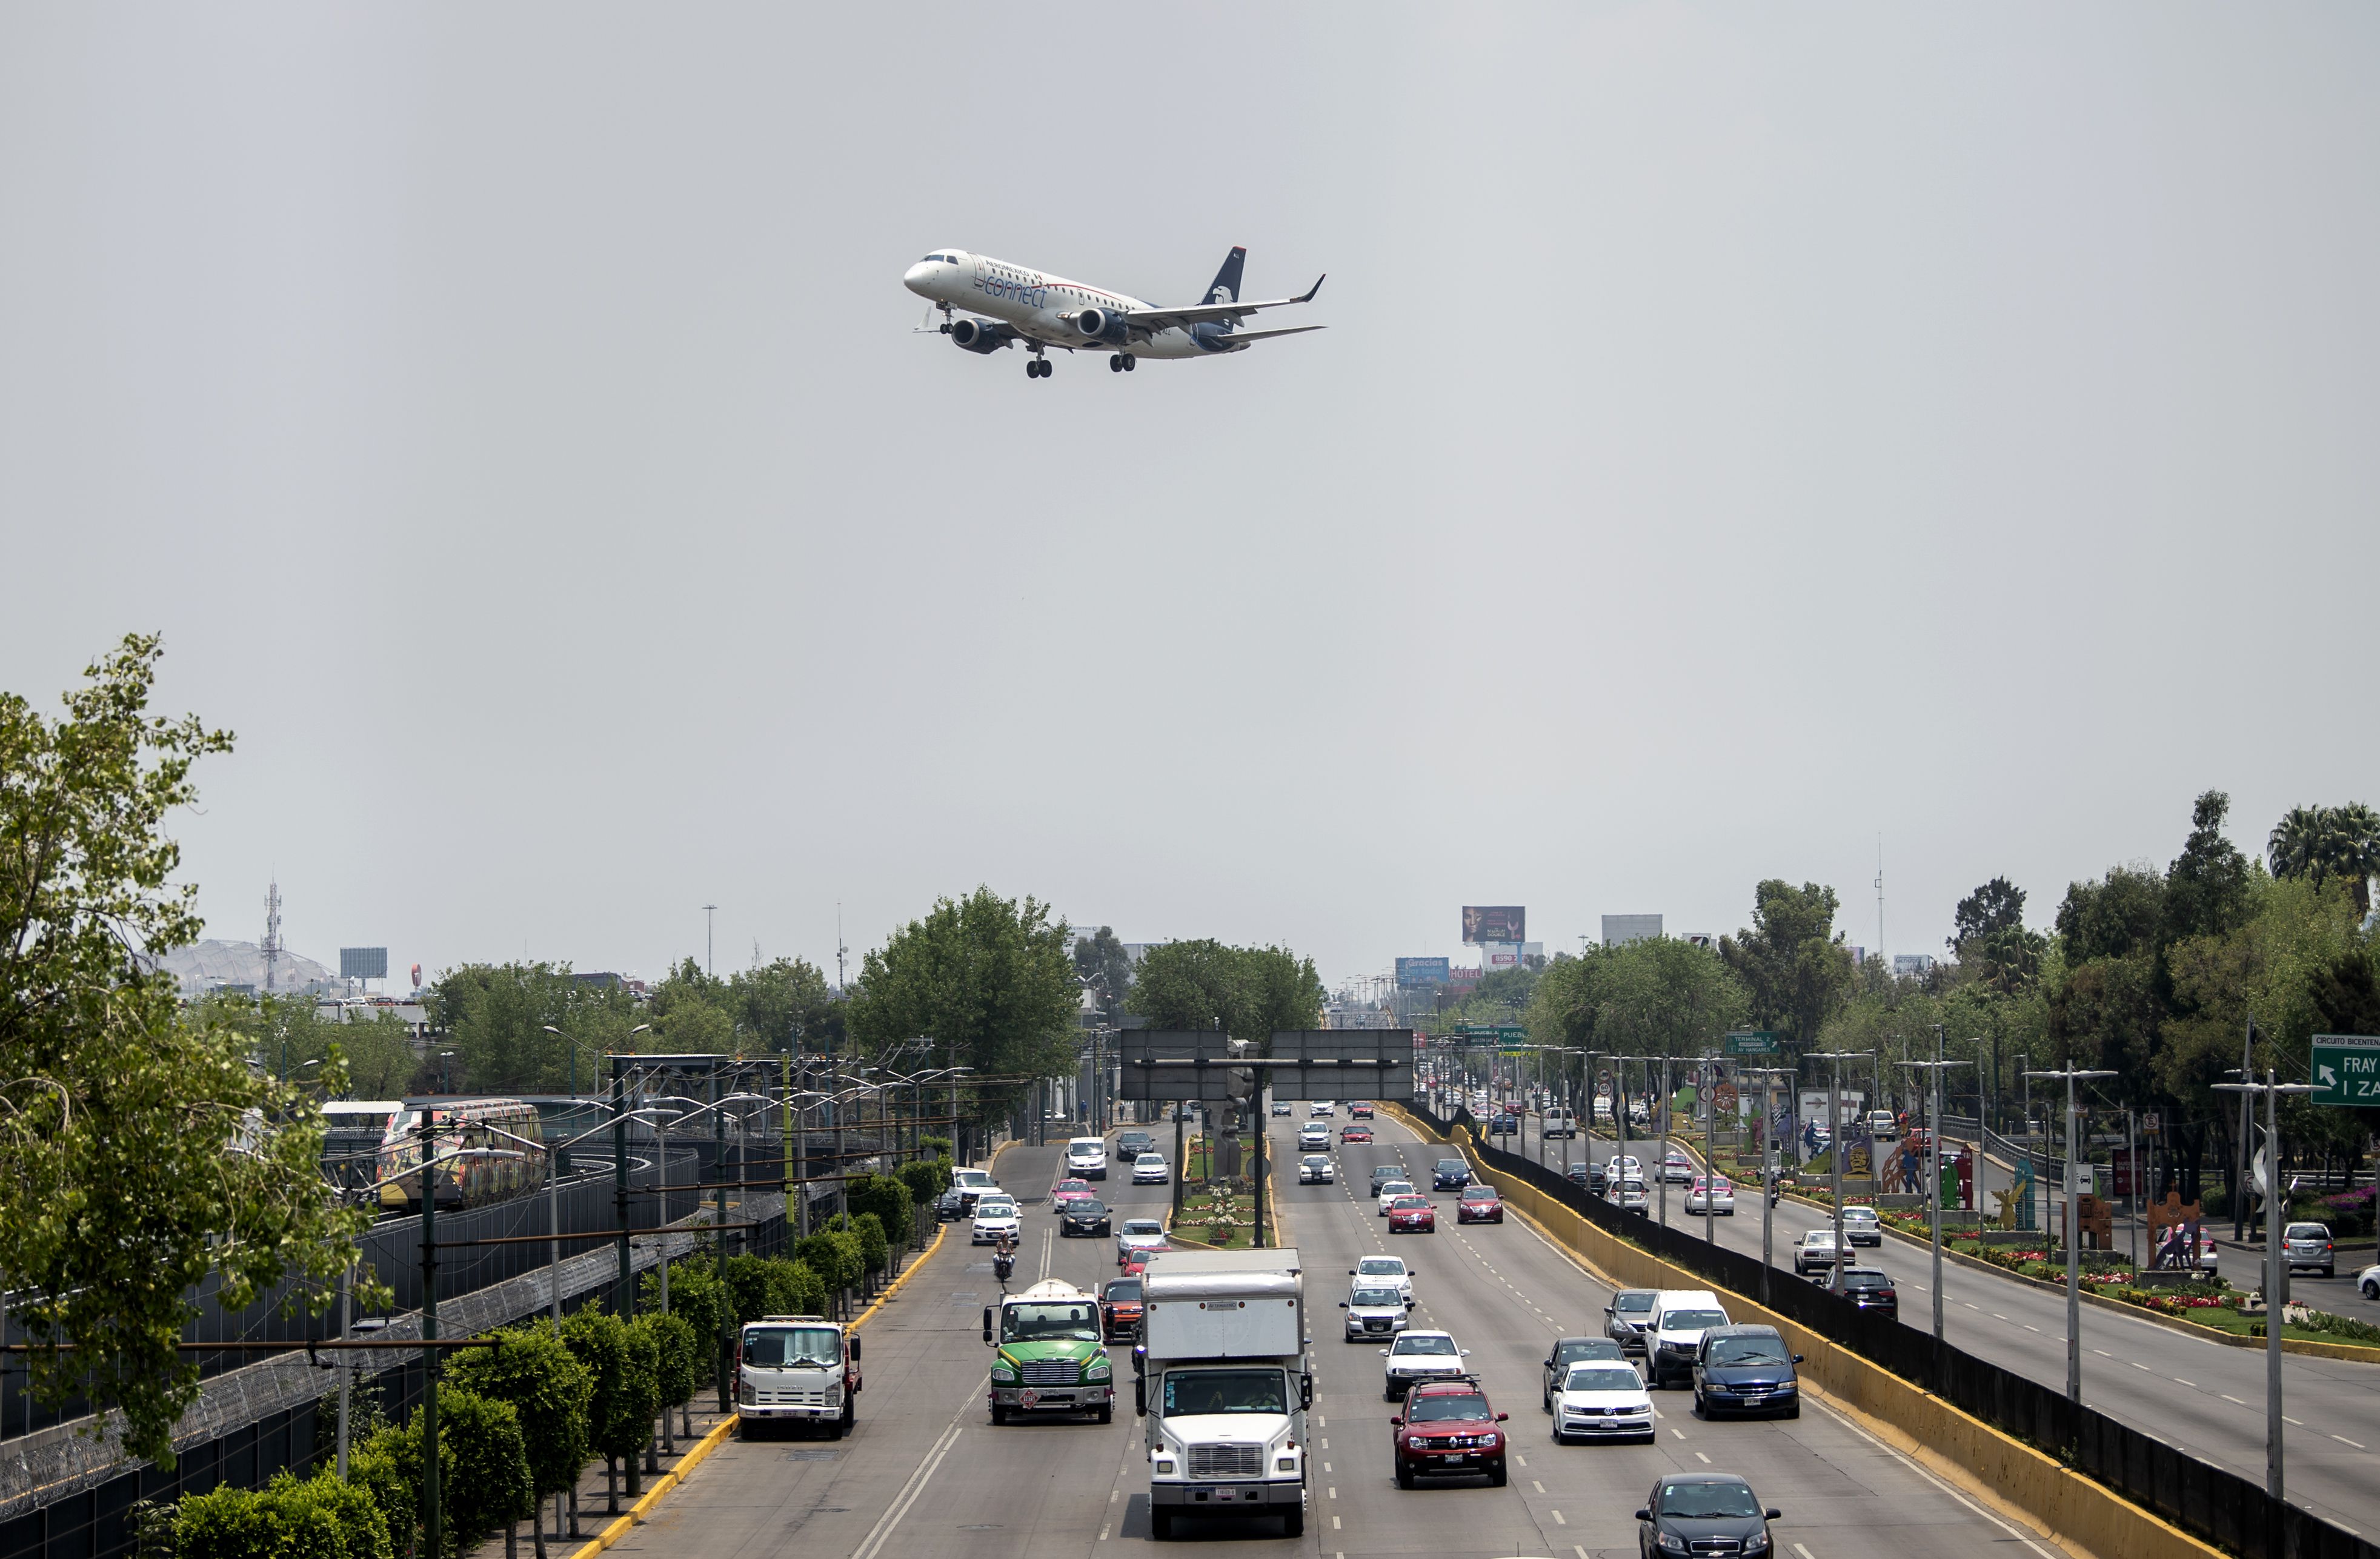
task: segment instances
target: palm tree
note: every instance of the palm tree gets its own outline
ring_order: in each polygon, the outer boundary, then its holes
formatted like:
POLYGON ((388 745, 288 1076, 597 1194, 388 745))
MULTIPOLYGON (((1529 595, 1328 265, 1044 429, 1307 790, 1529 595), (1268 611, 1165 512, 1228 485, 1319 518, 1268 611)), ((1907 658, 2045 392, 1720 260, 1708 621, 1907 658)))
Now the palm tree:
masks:
POLYGON ((2380 814, 2362 802, 2334 807, 2293 807, 2274 828, 2268 839, 2268 859, 2275 877, 2305 877, 2318 884, 2337 877, 2349 884, 2359 916, 2371 912, 2371 878, 2380 871, 2380 814))

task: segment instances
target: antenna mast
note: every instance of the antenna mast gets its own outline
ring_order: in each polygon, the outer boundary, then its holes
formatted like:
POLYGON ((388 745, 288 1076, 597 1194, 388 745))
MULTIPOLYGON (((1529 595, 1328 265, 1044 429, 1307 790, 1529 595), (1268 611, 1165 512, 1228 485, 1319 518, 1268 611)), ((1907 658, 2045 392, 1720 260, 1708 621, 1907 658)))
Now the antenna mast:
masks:
POLYGON ((1877 896, 1877 956, 1884 961, 1885 973, 1890 975, 1893 968, 1885 948, 1884 914, 1884 862, 1882 835, 1878 834, 1878 868, 1875 882, 1877 896))
POLYGON ((267 994, 274 992, 277 962, 284 949, 281 937, 280 898, 276 878, 270 883, 266 900, 267 911, 266 927, 261 948, 265 977, 264 985, 267 994))
POLYGON ((842 906, 838 900, 837 912, 837 987, 839 992, 847 992, 845 978, 845 959, 848 950, 844 942, 842 917, 842 906))

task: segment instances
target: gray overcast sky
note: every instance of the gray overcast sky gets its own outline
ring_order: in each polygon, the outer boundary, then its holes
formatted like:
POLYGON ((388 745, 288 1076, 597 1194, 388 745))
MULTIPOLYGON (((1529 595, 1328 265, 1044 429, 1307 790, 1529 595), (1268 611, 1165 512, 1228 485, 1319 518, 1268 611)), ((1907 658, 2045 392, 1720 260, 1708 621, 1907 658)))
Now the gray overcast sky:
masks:
POLYGON ((1852 941, 1874 945, 1877 835, 1888 872, 1886 945, 1938 950, 1960 893, 2005 872, 2045 923, 2069 879, 2177 850, 2197 790, 2226 787, 2247 849, 2290 803, 2377 799, 2370 628, 2380 416, 2380 8, 2146 6, 1345 7, 7 6, 0 21, 0 683, 45 703, 126 629, 166 632, 164 702, 239 732, 178 829, 214 935, 253 939, 276 870, 298 952, 386 942, 397 967, 528 955, 656 974, 717 916, 721 967, 791 951, 832 966, 838 900, 853 949, 978 882, 1141 939, 1285 940, 1338 978, 1456 946, 1463 902, 1525 904, 1533 937, 1569 947, 1606 912, 1663 911, 1671 930, 1735 930, 1761 876, 1835 883, 1852 941), (1042 383, 924 335, 902 270, 952 244, 1167 301, 1192 301, 1234 242, 1257 297, 1330 279, 1308 316, 1330 331, 1120 379, 1087 354, 1042 383))

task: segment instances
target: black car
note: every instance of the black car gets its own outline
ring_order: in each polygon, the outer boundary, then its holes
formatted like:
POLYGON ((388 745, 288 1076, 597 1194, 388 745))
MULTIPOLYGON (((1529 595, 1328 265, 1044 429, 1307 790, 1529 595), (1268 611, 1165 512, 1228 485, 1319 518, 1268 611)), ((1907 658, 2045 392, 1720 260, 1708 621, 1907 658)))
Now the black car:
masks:
POLYGON ((1788 1418, 1799 1418, 1798 1379, 1795 1369, 1803 1356, 1791 1354, 1778 1329, 1767 1325, 1742 1324, 1707 1329, 1699 1346, 1692 1373, 1695 1409, 1706 1419, 1722 1413, 1770 1413, 1788 1418))
POLYGON ((954 1187, 942 1192, 935 1202, 935 1212, 938 1222, 945 1223, 964 1219, 967 1211, 967 1198, 962 1190, 954 1187))
POLYGON ((1108 1236, 1111 1234, 1111 1214, 1106 1205, 1096 1199, 1078 1198, 1068 1203, 1061 1214, 1059 1232, 1062 1236, 1108 1236))
POLYGON ((1401 1163, 1390 1163, 1374 1165, 1369 1172, 1370 1187, 1370 1196, 1377 1200, 1383 1186, 1391 1180, 1408 1179, 1408 1173, 1401 1163))
POLYGON ((1781 1518, 1781 1511, 1763 1508, 1746 1480, 1737 1476, 1715 1474, 1665 1476, 1653 1489, 1646 1505, 1633 1513, 1639 1523, 1639 1544, 1641 1559, 1659 1559, 1668 1554, 1761 1553, 1775 1552, 1766 1522, 1781 1518))
POLYGON ((1556 1339, 1542 1365, 1541 1405, 1547 1412, 1553 1411, 1555 1395, 1560 1382, 1565 1379, 1572 1364, 1584 1361, 1630 1362, 1621 1346, 1608 1337, 1570 1336, 1556 1339))
POLYGON ((1572 1183, 1584 1187, 1591 1195, 1601 1195, 1605 1188, 1606 1171, 1600 1163, 1578 1162, 1569 1165, 1568 1175, 1572 1183))
POLYGON ((1876 1310, 1897 1315, 1897 1291, 1891 1278, 1881 1270, 1860 1267, 1845 1267, 1820 1274, 1817 1281, 1822 1288, 1849 1299, 1861 1310, 1876 1310))
POLYGON ((1432 1184, 1434 1191, 1459 1190, 1468 1185, 1470 1180, 1470 1170, 1466 1161, 1458 1158, 1438 1160, 1432 1170, 1432 1184))
POLYGON ((1123 1160, 1136 1158, 1140 1153, 1155 1151, 1155 1140, 1151 1134, 1144 1130, 1134 1129, 1118 1132, 1115 1139, 1117 1159, 1123 1160))

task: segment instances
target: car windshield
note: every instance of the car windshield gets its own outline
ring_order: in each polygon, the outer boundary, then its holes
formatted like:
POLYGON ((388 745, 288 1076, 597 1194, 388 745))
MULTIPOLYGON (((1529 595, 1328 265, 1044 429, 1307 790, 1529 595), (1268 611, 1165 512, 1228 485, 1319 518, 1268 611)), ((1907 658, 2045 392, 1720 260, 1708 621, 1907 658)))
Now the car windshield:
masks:
POLYGON ((1808 1246, 1831 1246, 1834 1242, 1835 1237, 1831 1230, 1817 1230, 1805 1233, 1803 1243, 1808 1246))
POLYGON ((1425 1395, 1415 1401, 1408 1416, 1409 1421, 1423 1422, 1453 1419, 1488 1419, 1492 1414, 1483 1395, 1446 1393, 1425 1395))
POLYGON ((840 1335, 834 1329, 820 1327, 777 1327, 750 1330, 743 1334, 743 1363, 759 1368, 832 1367, 840 1361, 840 1335))
POLYGON ((978 1200, 977 1213, 978 1219, 993 1219, 1016 1216, 1016 1209, 1014 1203, 1004 1200, 986 1198, 978 1200))
POLYGON ((1172 1371, 1165 1376, 1163 1396, 1166 1416, 1207 1414, 1278 1414, 1287 1412, 1284 1375, 1278 1369, 1221 1370, 1172 1371))
POLYGON ((1739 1482, 1680 1482, 1663 1484, 1658 1507, 1661 1515, 1692 1518, 1754 1517, 1762 1513, 1748 1485, 1739 1482))
POLYGON ((988 1172, 978 1170, 963 1170, 957 1172, 954 1177, 958 1185, 971 1188, 989 1187, 995 1184, 988 1172))
POLYGON ((1402 1258, 1376 1258, 1359 1259, 1358 1273, 1364 1275, 1384 1275, 1402 1276, 1404 1271, 1402 1258))
POLYGON ((1069 1215, 1076 1217, 1098 1218, 1106 1216, 1107 1209, 1101 1201, 1091 1198, 1076 1199, 1069 1207, 1069 1215))
POLYGON ((1439 1173, 1463 1173, 1468 1168, 1462 1160, 1440 1160, 1436 1166, 1439 1173))
POLYGON ((1154 1153, 1142 1153, 1136 1160, 1137 1165, 1143 1167, 1161 1167, 1165 1162, 1162 1157, 1154 1153))
POLYGON ((1712 1365, 1733 1366, 1782 1366, 1789 1361, 1777 1342, 1760 1338, 1732 1338, 1715 1341, 1710 1346, 1707 1361, 1712 1365))
POLYGON ((1618 1357, 1618 1346, 1607 1339, 1572 1339, 1560 1345, 1555 1351, 1555 1363, 1565 1366, 1573 1360, 1586 1358, 1612 1358, 1618 1357))
POLYGON ((1876 1221, 1877 1215, 1873 1209, 1861 1207, 1846 1207, 1843 1212, 1844 1222, 1876 1221))
POLYGON ((1099 1321, 1093 1306, 1078 1302, 1018 1304, 1006 1307, 1002 1313, 1002 1341, 1080 1340, 1099 1341, 1099 1321))
POLYGON ((1848 1271, 1843 1273, 1843 1283, 1845 1286, 1854 1288, 1882 1288, 1890 1286, 1890 1281, 1885 1273, 1878 1272, 1848 1271))
POLYGON ((1399 1291, 1393 1288, 1370 1287, 1354 1290, 1351 1302, 1354 1307, 1402 1307, 1402 1301, 1399 1291))
POLYGON ((1469 1201, 1477 1201, 1495 1200, 1497 1193, 1491 1188, 1481 1187, 1473 1187, 1465 1189, 1462 1200, 1469 1201))
POLYGON ((1163 1233, 1163 1227, 1160 1222, 1153 1219, 1134 1219, 1126 1221, 1123 1227, 1123 1235, 1158 1235, 1163 1233))
POLYGON ((1330 1161, 1326 1156, 1318 1155, 1306 1155, 1302 1161, 1305 1165, 1310 1167, 1317 1167, 1327 1166, 1330 1161))
POLYGON ((1393 1346, 1397 1354, 1454 1356, 1458 1351, 1451 1337, 1432 1335, 1401 1337, 1393 1346))
POLYGON ((1427 1198, 1416 1195, 1408 1195, 1396 1197, 1391 1203, 1391 1211, 1408 1211, 1430 1208, 1431 1204, 1427 1198))
POLYGON ((1643 1382, 1632 1367, 1597 1363, 1577 1365, 1571 1369, 1564 1382, 1564 1390, 1593 1392, 1633 1392, 1643 1389, 1643 1382))
POLYGON ((1711 1327, 1728 1324, 1727 1319, 1722 1312, 1713 1309, 1679 1309, 1664 1314, 1660 1323, 1663 1331, 1701 1331, 1711 1327))
POLYGON ((1655 1302, 1656 1295, 1650 1291, 1621 1292, 1615 1298, 1615 1309, 1621 1312, 1649 1311, 1655 1302))
POLYGON ((1105 1295, 1110 1302, 1136 1302, 1142 1298, 1141 1283, 1138 1279, 1116 1280, 1106 1286, 1105 1295))
POLYGON ((1413 1188, 1409 1183, 1402 1181, 1391 1181, 1384 1184, 1380 1189, 1382 1195, 1392 1197, 1411 1192, 1413 1188))
POLYGON ((1088 1191, 1088 1183, 1080 1179, 1066 1179, 1061 1181, 1056 1188, 1060 1191, 1088 1191))

